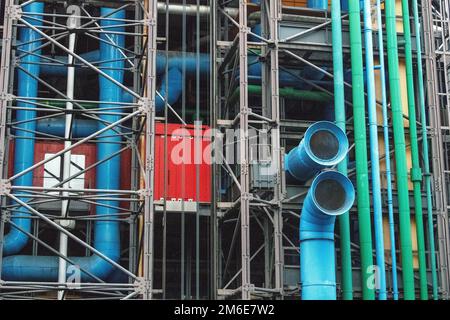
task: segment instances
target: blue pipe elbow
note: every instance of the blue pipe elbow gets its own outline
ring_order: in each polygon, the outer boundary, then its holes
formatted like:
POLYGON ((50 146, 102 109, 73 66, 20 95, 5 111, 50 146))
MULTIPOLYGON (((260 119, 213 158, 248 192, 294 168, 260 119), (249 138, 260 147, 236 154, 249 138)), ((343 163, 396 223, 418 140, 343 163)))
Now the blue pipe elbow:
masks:
POLYGON ((172 105, 177 102, 181 95, 182 89, 182 75, 181 71, 177 68, 173 68, 168 71, 167 76, 163 78, 160 88, 159 92, 161 96, 156 95, 156 101, 155 106, 156 112, 160 112, 164 110, 165 104, 165 98, 168 104, 172 105), (166 94, 166 88, 169 89, 166 94))
POLYGON ((355 193, 354 188, 350 180, 342 174, 336 171, 324 171, 314 179, 306 197, 304 201, 300 221, 299 233, 300 247, 300 266, 301 292, 302 300, 336 300, 336 282, 335 259, 334 236, 335 217, 347 212, 352 207, 355 197, 355 193))
MULTIPOLYGON (((33 157, 30 157, 30 152, 34 152, 35 139, 34 141, 36 121, 28 121, 17 125, 17 132, 22 138, 15 139, 14 162, 14 175, 32 166, 34 161, 33 157)), ((38 77, 40 72, 39 63, 39 57, 35 55, 25 55, 20 62, 22 68, 26 70, 29 74, 21 70, 18 71, 18 96, 23 97, 36 97, 38 92, 38 81, 29 75, 38 77)), ((10 255, 18 253, 24 248, 28 241, 28 236, 17 229, 12 227, 9 232, 4 238, 3 249, 3 255, 10 255)), ((40 55, 41 51, 35 49, 41 46, 40 35, 30 28, 22 27, 19 32, 20 39, 24 43, 28 43, 24 47, 24 51, 35 51, 36 55, 40 55)), ((32 220, 30 219, 31 213, 26 209, 20 206, 17 211, 12 213, 12 221, 20 228, 27 232, 31 231, 32 220)), ((19 177, 12 182, 17 186, 32 186, 33 173, 30 172, 19 177)), ((18 110, 16 114, 17 121, 23 121, 30 120, 36 117, 36 111, 30 110, 18 110)), ((24 12, 42 13, 44 9, 44 4, 38 2, 27 5, 23 9, 24 12)), ((37 26, 41 26, 42 22, 33 19, 25 18, 28 23, 37 26)), ((26 108, 35 108, 33 104, 18 102, 18 106, 26 108)), ((42 16, 36 15, 35 19, 42 19, 42 16)), ((29 200, 26 198, 20 198, 25 202, 29 200)))
POLYGON ((319 121, 309 127, 305 133, 304 137, 298 146, 285 155, 285 167, 288 174, 299 181, 307 181, 324 168, 331 167, 342 161, 346 155, 349 147, 348 140, 344 131, 333 123, 328 121, 319 121))

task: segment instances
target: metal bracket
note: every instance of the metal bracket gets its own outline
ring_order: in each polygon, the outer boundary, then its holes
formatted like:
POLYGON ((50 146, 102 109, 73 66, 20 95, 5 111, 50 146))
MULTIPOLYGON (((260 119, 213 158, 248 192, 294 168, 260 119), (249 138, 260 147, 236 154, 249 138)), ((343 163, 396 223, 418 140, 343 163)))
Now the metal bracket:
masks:
POLYGON ((1 93, 0 94, 0 101, 4 101, 9 102, 14 101, 16 97, 12 94, 3 92, 1 93))
POLYGON ((157 24, 156 19, 152 18, 148 19, 143 19, 142 22, 143 25, 148 27, 152 26, 156 26, 157 24))
POLYGON ((8 17, 12 20, 17 20, 21 18, 23 14, 23 12, 20 5, 12 5, 8 7, 7 7, 5 12, 7 17, 8 17))
POLYGON ((2 212, 1 218, 2 222, 7 223, 9 223, 11 220, 11 212, 7 210, 6 210, 2 212))
POLYGON ((142 114, 146 115, 150 115, 155 108, 155 102, 151 100, 148 98, 141 98, 140 100, 139 98, 138 105, 139 105, 138 109, 142 114))
POLYGON ((144 278, 140 277, 136 279, 134 283, 135 287, 135 292, 138 294, 143 295, 147 293, 150 289, 151 285, 150 280, 147 280, 147 282, 144 278))
POLYGON ((151 197, 153 195, 153 191, 149 189, 142 189, 138 190, 138 192, 139 196, 144 197, 151 197))
POLYGON ((7 179, 4 179, 0 180, 0 195, 6 195, 10 193, 11 189, 11 184, 7 179))

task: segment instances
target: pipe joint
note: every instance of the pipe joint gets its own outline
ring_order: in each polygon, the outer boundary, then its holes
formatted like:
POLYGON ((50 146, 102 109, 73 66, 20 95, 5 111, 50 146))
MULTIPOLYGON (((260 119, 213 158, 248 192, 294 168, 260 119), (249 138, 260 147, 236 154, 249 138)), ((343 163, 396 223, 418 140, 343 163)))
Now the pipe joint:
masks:
POLYGON ((413 167, 412 169, 411 167, 410 173, 411 181, 414 182, 422 182, 422 178, 423 176, 422 171, 420 167, 413 167))

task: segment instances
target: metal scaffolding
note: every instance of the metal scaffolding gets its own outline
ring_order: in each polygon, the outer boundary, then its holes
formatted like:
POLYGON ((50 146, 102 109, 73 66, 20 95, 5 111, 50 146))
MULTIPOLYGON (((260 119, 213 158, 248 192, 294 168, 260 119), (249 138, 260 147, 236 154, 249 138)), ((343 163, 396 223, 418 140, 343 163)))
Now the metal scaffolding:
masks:
MULTIPOLYGON (((78 11, 69 12, 65 0, 39 0, 48 6, 39 19, 22 8, 38 1, 5 0, 0 79, 0 186, 1 208, 0 233, 0 266, 5 258, 2 254, 4 236, 14 228, 26 234, 30 241, 24 251, 30 256, 53 255, 63 265, 74 265, 73 255, 98 257, 114 267, 113 279, 101 279, 87 270, 79 270, 89 281, 70 282, 61 272, 58 281, 5 281, 0 268, 0 299, 153 299, 157 298, 210 299, 292 299, 300 296, 298 227, 300 211, 309 186, 291 184, 286 179, 284 167, 285 150, 297 145, 311 124, 326 117, 329 111, 297 101, 295 112, 280 84, 281 72, 309 88, 300 94, 315 94, 316 100, 330 108, 333 97, 331 18, 328 11, 282 6, 282 0, 261 0, 260 6, 248 1, 167 0, 85 1, 78 11), (183 197, 190 182, 195 190, 194 199, 171 199, 169 195, 169 124, 176 123, 183 128, 201 120, 213 133, 209 138, 215 150, 210 168, 211 196, 208 202, 200 201, 200 167, 196 164, 194 181, 187 181, 184 163, 178 181, 183 197), (72 132, 61 136, 32 129, 35 141, 62 142, 64 146, 20 173, 10 172, 12 144, 24 130, 19 128, 22 123, 52 119, 62 117, 72 125, 78 120, 94 121, 102 125, 84 137, 75 137, 72 132), (76 166, 69 155, 78 147, 98 144, 105 135, 120 138, 120 150, 73 173, 62 170, 55 185, 27 186, 14 185, 17 178, 43 168, 55 159, 64 167, 76 166), (131 154, 129 167, 121 169, 130 177, 130 185, 116 190, 96 189, 94 185, 75 188, 70 184, 81 176, 95 171, 101 164, 127 153, 131 154), (67 86, 50 80, 46 74, 30 75, 40 84, 37 97, 17 96, 17 71, 24 72, 23 57, 38 56, 40 68, 67 69, 67 86), (70 90, 70 69, 84 73, 72 79, 75 86, 88 80, 85 73, 109 80, 132 98, 130 102, 105 102, 91 92, 82 97, 70 90), (121 246, 120 260, 113 260, 93 246, 95 224, 104 220, 120 222, 121 246), (86 43, 104 43, 119 49, 126 81, 122 83, 109 76, 102 60, 85 58, 93 45, 82 45, 86 43), (168 100, 169 83, 163 80, 170 72, 169 60, 176 52, 182 60, 191 57, 193 65, 180 64, 182 91, 176 108, 168 100), (40 46, 29 52, 18 40, 20 28, 32 30, 39 35, 40 46), (32 231, 22 230, 12 218, 25 209, 33 223, 32 231), (162 196, 155 199, 156 156, 161 157, 162 196), (19 122, 14 116, 18 110, 24 110, 23 104, 30 105, 36 116, 19 122), (117 211, 111 216, 98 216, 89 212, 100 205, 117 211), (114 31, 100 25, 105 20, 118 22, 126 31, 114 31), (125 46, 117 45, 108 34, 125 36, 125 46), (255 67, 260 67, 260 86, 251 81, 255 67), (126 19, 108 18, 119 11, 126 11, 126 19), (64 22, 79 18, 80 26, 75 29, 64 22), (106 121, 102 115, 120 116, 118 121, 106 121), (106 16, 100 16, 100 7, 113 10, 106 16), (163 99, 164 108, 157 113, 156 102, 163 99), (104 201, 118 201, 118 206, 105 205, 104 201), (164 140, 156 152, 156 138, 164 140), (208 71, 200 74, 206 60, 208 71), (76 47, 70 44, 69 38, 75 38, 76 47), (100 108, 105 103, 114 107, 100 108), (262 32, 254 31, 259 24, 262 32), (161 124, 163 134, 156 129, 161 124)), ((448 213, 450 158, 450 12, 448 1, 423 0, 421 4, 426 74, 428 129, 432 150, 433 208, 437 225, 438 270, 442 297, 448 299, 450 284, 450 243, 448 213)), ((358 237, 351 237, 350 249, 354 298, 362 297, 358 237)), ((348 71, 350 50, 348 13, 342 14, 344 68, 348 71)), ((340 255, 336 254, 338 299, 343 296, 340 255)), ((358 216, 356 206, 349 213, 349 231, 357 232, 358 216)), ((346 124, 351 156, 354 151, 352 118, 348 117, 346 124)), ((397 193, 394 189, 394 212, 399 212, 396 204, 397 193)), ((355 177, 355 168, 349 168, 348 177, 355 177)), ((346 106, 351 107, 350 95, 346 94, 346 106)), ((346 79, 345 88, 351 91, 352 85, 346 79)), ((387 195, 382 192, 383 204, 387 203, 387 195)), ((394 290, 388 280, 388 292, 394 290)), ((387 272, 393 267, 386 261, 387 272)))

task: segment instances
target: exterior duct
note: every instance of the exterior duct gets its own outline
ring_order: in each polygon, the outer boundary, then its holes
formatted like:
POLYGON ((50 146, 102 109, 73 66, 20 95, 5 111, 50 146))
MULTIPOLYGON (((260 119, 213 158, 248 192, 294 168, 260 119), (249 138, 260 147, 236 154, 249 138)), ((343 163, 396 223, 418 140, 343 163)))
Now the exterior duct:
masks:
POLYGON ((327 10, 328 8, 328 0, 308 0, 307 4, 308 8, 314 9, 327 10))
MULTIPOLYGON (((2 275, 4 280, 29 281, 56 281, 58 277, 59 258, 51 256, 11 256, 3 258, 2 275)), ((117 213, 118 201, 100 200, 96 208, 96 215, 106 217, 99 221, 95 221, 94 240, 94 247, 114 262, 118 262, 120 255, 120 242, 119 223, 113 216, 117 213)), ((98 165, 97 172, 96 187, 103 190, 114 189, 119 189, 120 156, 116 156, 98 165)), ((101 60, 115 62, 105 62, 101 66, 107 74, 119 82, 123 82, 123 62, 120 58, 120 50, 104 41, 100 45, 101 60)), ((89 257, 70 257, 72 261, 82 269, 99 278, 106 279, 114 268, 112 264, 97 255, 93 255, 89 257)), ((98 137, 99 141, 97 149, 97 159, 100 161, 119 151, 121 138, 112 130, 108 130, 98 137)), ((121 102, 122 96, 122 89, 104 77, 100 77, 100 100, 105 103, 100 105, 100 108, 108 108, 112 107, 106 102, 121 102)), ((123 27, 110 27, 121 23, 114 20, 102 19, 100 25, 114 31, 123 32, 123 27)), ((119 47, 124 47, 124 36, 118 34, 110 35, 111 40, 119 47)), ((103 115, 99 117, 108 122, 114 122, 120 119, 120 115, 103 115)), ((113 19, 125 19, 125 11, 121 10, 109 16, 113 19)), ((106 15, 114 9, 101 8, 101 16, 106 15)), ((85 281, 92 278, 86 274, 82 274, 81 279, 85 281)), ((98 123, 98 129, 103 129, 106 125, 98 123)), ((106 36, 102 33, 101 37, 106 36)), ((69 275, 69 266, 67 270, 69 275)))
POLYGON ((286 172, 298 181, 307 181, 324 168, 333 166, 341 162, 346 156, 348 149, 348 140, 343 130, 331 122, 325 121, 320 121, 310 126, 307 130, 300 144, 288 153, 285 157, 286 172))
POLYGON ((335 250, 334 245, 334 229, 336 216, 343 214, 351 208, 354 202, 355 194, 353 186, 350 180, 341 173, 334 171, 325 171, 320 174, 314 179, 303 204, 302 213, 300 219, 300 228, 299 232, 300 248, 300 262, 301 292, 303 300, 336 300, 335 250))
MULTIPOLYGON (((23 97, 36 97, 38 89, 38 81, 31 76, 39 76, 40 69, 37 63, 40 50, 35 50, 41 46, 40 35, 29 28, 20 28, 20 38, 23 43, 28 43, 22 48, 26 51, 35 51, 36 55, 26 55, 22 58, 21 67, 26 71, 18 70, 18 96, 23 97)), ((18 124, 16 134, 22 138, 15 139, 14 163, 14 174, 21 172, 33 165, 33 157, 30 157, 30 152, 34 152, 35 139, 34 141, 36 121, 28 121, 18 124)), ((19 252, 26 246, 29 237, 24 233, 15 228, 11 228, 10 232, 4 237, 3 248, 3 255, 11 255, 19 252)), ((23 207, 19 207, 19 213, 13 213, 12 220, 17 226, 27 232, 31 231, 32 220, 30 218, 30 212, 23 207)), ((30 172, 19 177, 13 181, 13 185, 24 186, 32 186, 33 173, 30 172)), ((32 110, 17 110, 17 121, 25 121, 36 117, 36 111, 32 110)), ((24 12, 42 13, 44 9, 44 3, 32 3, 23 8, 24 12)), ((25 18, 29 23, 38 26, 43 25, 38 19, 42 20, 42 16, 37 15, 32 19, 25 18)), ((35 108, 33 104, 18 102, 18 106, 26 108, 35 108)), ((19 199, 26 201, 23 197, 19 199)))

